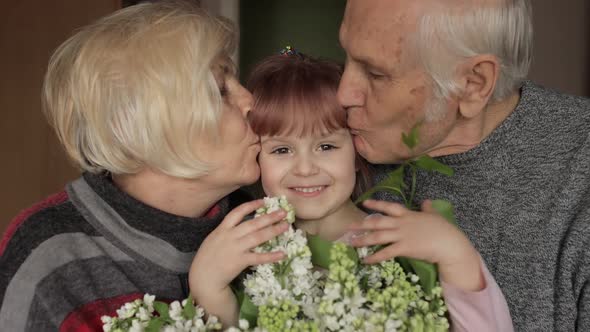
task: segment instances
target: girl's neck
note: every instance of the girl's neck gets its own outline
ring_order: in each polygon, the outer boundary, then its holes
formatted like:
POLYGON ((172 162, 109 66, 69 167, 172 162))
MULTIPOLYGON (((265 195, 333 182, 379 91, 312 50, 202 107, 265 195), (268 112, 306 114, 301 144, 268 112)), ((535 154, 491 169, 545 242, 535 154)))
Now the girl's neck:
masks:
POLYGON ((303 220, 297 219, 295 223, 296 227, 303 230, 309 234, 316 235, 326 240, 333 241, 337 240, 347 233, 349 224, 361 221, 367 214, 356 206, 351 200, 347 200, 342 206, 332 213, 320 219, 314 220, 303 220))

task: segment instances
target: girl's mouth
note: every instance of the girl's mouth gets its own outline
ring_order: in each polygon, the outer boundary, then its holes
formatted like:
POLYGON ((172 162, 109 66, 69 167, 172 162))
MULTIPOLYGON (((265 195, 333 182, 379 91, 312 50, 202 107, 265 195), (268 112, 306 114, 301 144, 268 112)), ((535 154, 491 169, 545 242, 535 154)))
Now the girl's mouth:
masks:
POLYGON ((305 187, 291 187, 290 189, 295 192, 296 195, 307 197, 312 197, 320 195, 324 190, 327 186, 309 186, 305 187))

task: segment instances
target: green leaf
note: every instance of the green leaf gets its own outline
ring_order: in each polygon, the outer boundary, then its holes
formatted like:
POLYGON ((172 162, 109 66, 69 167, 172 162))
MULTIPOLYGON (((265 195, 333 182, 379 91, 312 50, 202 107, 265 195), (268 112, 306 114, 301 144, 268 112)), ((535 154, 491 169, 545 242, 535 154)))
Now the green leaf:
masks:
POLYGON ((249 323, 251 327, 256 326, 258 315, 258 307, 252 302, 250 298, 247 294, 243 293, 242 299, 239 303, 240 307, 239 314, 239 319, 246 319, 249 323))
POLYGON ((195 317, 196 313, 196 309, 191 295, 186 300, 186 304, 183 309, 182 314, 184 318, 188 320, 192 320, 195 317))
POLYGON ((158 313, 160 317, 166 319, 170 317, 169 314, 169 307, 166 303, 158 301, 154 301, 154 308, 158 313))
POLYGON ((457 226, 456 218, 455 218, 453 205, 448 201, 444 200, 433 200, 432 202, 432 206, 434 210, 448 221, 457 226))
POLYGON ((410 149, 413 149, 418 143, 418 132, 419 124, 415 125, 407 136, 405 133, 402 133, 402 140, 405 145, 410 149))
POLYGON ((414 161, 415 165, 419 168, 427 171, 436 172, 440 173, 444 175, 451 176, 454 174, 454 170, 450 167, 441 163, 438 161, 426 155, 422 155, 414 161))
POLYGON ((378 183, 355 200, 355 204, 361 203, 363 201, 368 199, 377 192, 381 191, 385 191, 393 194, 400 197, 403 197, 403 192, 402 188, 405 186, 403 182, 404 178, 404 166, 402 165, 389 174, 387 177, 378 183))
POLYGON ((438 274, 436 265, 425 261, 406 257, 398 257, 396 259, 404 269, 407 272, 411 272, 415 274, 419 277, 419 283, 424 290, 426 294, 429 294, 436 285, 436 282, 438 278, 438 274))
MULTIPOLYGON (((311 258, 313 265, 327 269, 329 269, 331 262, 331 252, 334 242, 323 239, 316 235, 308 234, 307 237, 308 242, 308 246, 312 255, 311 258)), ((356 264, 358 264, 359 260, 358 254, 354 248, 347 246, 346 248, 347 252, 346 253, 349 258, 356 264)))
POLYGON ((160 332, 165 323, 161 318, 157 318, 155 319, 151 319, 147 326, 145 330, 147 332, 160 332))

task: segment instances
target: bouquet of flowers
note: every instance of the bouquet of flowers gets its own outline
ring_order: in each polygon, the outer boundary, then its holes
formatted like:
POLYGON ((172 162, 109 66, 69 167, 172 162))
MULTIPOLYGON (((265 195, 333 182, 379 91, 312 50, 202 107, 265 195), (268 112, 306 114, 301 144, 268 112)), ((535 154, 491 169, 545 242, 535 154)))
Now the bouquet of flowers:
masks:
MULTIPOLYGON (((287 254, 283 261, 255 266, 243 281, 243 288, 237 289, 236 293, 240 307, 240 327, 229 327, 228 331, 408 331, 448 331, 449 324, 435 265, 423 261, 401 257, 372 265, 359 264, 360 259, 380 250, 379 246, 355 249, 342 243, 332 243, 315 236, 308 236, 291 226, 288 231, 254 249, 257 252, 269 252, 281 250, 287 254)), ((104 331, 215 331, 223 328, 214 315, 204 319, 205 312, 189 298, 181 303, 174 302, 169 306, 146 295, 143 300, 125 304, 117 313, 118 318, 103 317, 104 331)), ((453 170, 426 155, 405 162, 382 181, 359 198, 357 202, 368 198, 377 191, 384 190, 398 195, 409 209, 415 209, 416 171, 420 169, 452 176, 453 170), (407 186, 404 180, 404 170, 409 170, 412 178, 411 185, 407 186)), ((286 220, 292 224, 296 218, 294 210, 284 197, 265 198, 265 206, 257 211, 256 216, 283 209, 287 212, 286 220)), ((454 222, 453 207, 448 201, 435 200, 432 207, 450 222, 454 222)), ((417 144, 417 127, 408 135, 403 135, 403 141, 411 149, 417 144)))
MULTIPOLYGON (((423 287, 417 275, 404 269, 397 261, 391 260, 372 265, 359 264, 359 259, 372 253, 379 248, 361 248, 356 250, 341 243, 331 243, 315 237, 306 237, 304 233, 291 227, 288 231, 255 249, 259 252, 284 251, 288 256, 281 262, 259 265, 243 281, 243 292, 238 291, 241 318, 239 327, 231 327, 228 331, 408 331, 446 331, 449 327, 441 288, 437 284, 428 290, 423 287)), ((143 300, 127 303, 117 311, 118 317, 103 317, 104 331, 213 331, 224 329, 215 317, 210 315, 206 321, 204 311, 190 299, 168 305, 154 300, 153 296, 145 295, 143 300)), ((284 197, 265 198, 265 207, 258 210, 257 215, 268 213, 281 208, 288 212, 287 221, 294 222, 294 210, 284 197)))

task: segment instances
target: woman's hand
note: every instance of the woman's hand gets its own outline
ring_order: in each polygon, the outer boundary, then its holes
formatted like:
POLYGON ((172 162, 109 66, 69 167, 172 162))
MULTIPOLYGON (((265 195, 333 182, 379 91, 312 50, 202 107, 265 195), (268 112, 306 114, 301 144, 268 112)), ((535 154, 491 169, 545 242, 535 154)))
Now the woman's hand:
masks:
POLYGON ((288 222, 281 221, 286 215, 285 211, 281 210, 243 222, 245 217, 263 205, 263 200, 257 200, 240 205, 229 213, 220 224, 204 241, 198 250, 190 268, 189 281, 192 297, 209 313, 219 317, 224 326, 237 325, 237 316, 238 312, 237 303, 229 286, 230 282, 249 266, 275 262, 284 258, 285 254, 281 252, 265 253, 255 253, 250 250, 269 240, 274 238, 288 229, 288 222))
POLYGON ((450 223, 432 209, 430 201, 423 202, 422 211, 412 211, 399 204, 384 201, 368 200, 363 205, 368 208, 383 213, 368 216, 364 221, 351 225, 350 230, 357 232, 367 232, 366 234, 353 238, 350 243, 356 247, 376 245, 386 245, 382 249, 372 255, 365 258, 364 262, 370 264, 390 259, 399 256, 415 258, 438 264, 440 279, 461 289, 472 291, 480 290, 485 287, 484 281, 480 265, 479 255, 465 234, 455 226, 450 223))

